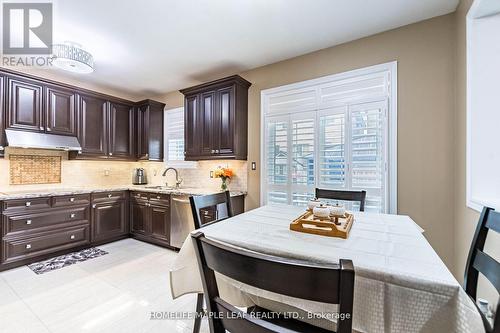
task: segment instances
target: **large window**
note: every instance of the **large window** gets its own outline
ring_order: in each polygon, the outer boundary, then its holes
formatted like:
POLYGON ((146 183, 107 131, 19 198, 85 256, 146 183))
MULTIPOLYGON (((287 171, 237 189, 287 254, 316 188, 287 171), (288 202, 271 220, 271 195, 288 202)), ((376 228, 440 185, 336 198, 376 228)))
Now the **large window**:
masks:
POLYGON ((262 199, 263 204, 281 203, 304 206, 314 195, 315 188, 354 190, 367 190, 366 211, 395 212, 395 188, 391 189, 391 163, 395 163, 395 156, 390 156, 390 146, 395 144, 395 137, 391 140, 390 118, 390 112, 392 93, 390 78, 394 64, 373 67, 355 75, 339 78, 335 76, 307 83, 276 88, 263 92, 263 146, 262 199))

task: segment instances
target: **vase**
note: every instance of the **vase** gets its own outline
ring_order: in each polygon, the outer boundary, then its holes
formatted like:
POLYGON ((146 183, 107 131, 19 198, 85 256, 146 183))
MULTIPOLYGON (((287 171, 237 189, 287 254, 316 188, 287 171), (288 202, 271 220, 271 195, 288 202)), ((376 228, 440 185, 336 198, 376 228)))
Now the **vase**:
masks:
POLYGON ((223 178, 225 177, 221 178, 222 181, 221 186, 221 191, 226 191, 227 189, 227 178, 223 178))

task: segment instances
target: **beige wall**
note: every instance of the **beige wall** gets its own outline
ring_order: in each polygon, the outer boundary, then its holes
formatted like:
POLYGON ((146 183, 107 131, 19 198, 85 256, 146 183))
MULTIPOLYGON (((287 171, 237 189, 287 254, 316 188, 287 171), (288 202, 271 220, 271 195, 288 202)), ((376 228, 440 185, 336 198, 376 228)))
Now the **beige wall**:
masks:
MULTIPOLYGON (((398 213, 409 215, 426 230, 425 235, 451 270, 453 267, 453 221, 451 212, 453 208, 454 154, 453 134, 454 126, 454 70, 455 44, 454 15, 450 14, 305 55, 245 72, 239 74, 252 83, 249 93, 249 161, 260 162, 260 92, 264 89, 390 61, 398 60, 398 213)), ((259 205, 260 195, 260 168, 256 171, 248 170, 248 188, 247 207, 252 208, 259 205)), ((177 92, 172 92, 163 97, 168 107, 177 107, 183 104, 182 96, 177 92)))
MULTIPOLYGON (((467 207, 466 202, 466 75, 466 15, 474 0, 462 0, 455 14, 457 27, 456 32, 457 44, 456 78, 456 93, 455 126, 454 136, 455 140, 455 188, 454 192, 455 196, 455 228, 454 259, 455 275, 461 283, 463 280, 465 266, 471 242, 477 223, 479 217, 479 213, 467 207)), ((485 248, 486 252, 496 259, 500 261, 500 236, 492 231, 488 236, 485 248)), ((478 294, 481 297, 489 299, 490 303, 495 304, 498 300, 497 291, 484 279, 480 279, 478 294)))

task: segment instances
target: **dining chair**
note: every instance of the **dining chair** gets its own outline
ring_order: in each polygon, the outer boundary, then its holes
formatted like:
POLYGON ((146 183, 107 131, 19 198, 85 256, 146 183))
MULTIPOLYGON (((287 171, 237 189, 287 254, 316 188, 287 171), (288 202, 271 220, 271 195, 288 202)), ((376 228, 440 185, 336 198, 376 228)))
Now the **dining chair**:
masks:
POLYGON ((365 207, 366 195, 366 191, 358 191, 336 190, 332 190, 315 188, 315 197, 319 199, 319 198, 336 200, 349 201, 359 201, 360 205, 359 211, 363 212, 365 207))
POLYGON ((341 259, 338 265, 323 265, 278 257, 237 249, 216 241, 205 238, 203 233, 200 231, 191 235, 193 240, 199 267, 202 275, 202 282, 208 311, 218 316, 209 316, 210 331, 214 333, 223 333, 227 331, 234 333, 303 332, 332 332, 294 319, 289 319, 274 312, 260 308, 253 308, 245 312, 228 303, 220 298, 215 273, 216 272, 239 282, 275 293, 305 300, 339 305, 339 318, 336 333, 346 333, 352 331, 352 317, 354 282, 355 273, 352 261, 341 259))
POLYGON ((500 302, 498 302, 495 314, 494 322, 492 326, 484 314, 479 309, 476 303, 479 272, 486 277, 495 288, 500 295, 500 263, 484 252, 483 252, 488 232, 492 230, 500 234, 500 213, 489 207, 484 207, 480 216, 478 224, 475 231, 468 257, 467 262, 464 279, 464 289, 474 302, 481 316, 486 333, 500 333, 500 318, 499 314, 500 308, 500 302))
POLYGON ((194 221, 195 229, 198 229, 206 225, 211 223, 215 223, 232 216, 233 215, 232 211, 230 195, 230 191, 227 191, 214 194, 197 196, 190 196, 189 198, 194 221), (209 223, 204 223, 202 216, 202 210, 216 206, 216 213, 215 219, 209 223))
MULTIPOLYGON (((195 230, 207 225, 218 222, 232 216, 233 215, 232 210, 230 196, 230 191, 225 191, 225 192, 208 195, 196 196, 191 196, 189 197, 194 223, 195 230), (208 223, 204 223, 202 213, 205 209, 215 207, 215 219, 208 223), (219 209, 220 206, 225 207, 225 209, 219 209)), ((203 304, 204 295, 200 292, 197 296, 196 309, 197 316, 195 318, 195 322, 193 328, 193 333, 199 333, 201 325, 201 321, 204 313, 203 304)))

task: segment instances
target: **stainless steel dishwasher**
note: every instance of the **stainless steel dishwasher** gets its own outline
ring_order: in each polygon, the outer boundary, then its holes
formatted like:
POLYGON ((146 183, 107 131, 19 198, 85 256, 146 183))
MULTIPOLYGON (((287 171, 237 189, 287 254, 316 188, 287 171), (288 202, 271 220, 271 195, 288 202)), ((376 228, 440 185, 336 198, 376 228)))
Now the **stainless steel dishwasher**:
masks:
POLYGON ((180 248, 187 237, 192 230, 194 230, 194 221, 192 215, 189 199, 189 195, 171 195, 171 237, 170 242, 171 246, 176 248, 180 248))

